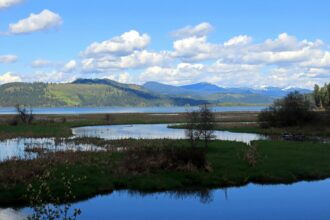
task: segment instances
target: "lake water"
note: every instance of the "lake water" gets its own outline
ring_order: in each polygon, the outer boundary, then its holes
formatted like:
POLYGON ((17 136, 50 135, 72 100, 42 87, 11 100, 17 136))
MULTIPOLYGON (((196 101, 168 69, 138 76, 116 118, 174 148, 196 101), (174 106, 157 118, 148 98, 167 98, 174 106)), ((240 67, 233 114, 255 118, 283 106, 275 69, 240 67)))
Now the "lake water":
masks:
MULTIPOLYGON (((62 115, 69 114, 87 114, 110 113, 168 113, 185 112, 188 110, 198 109, 198 107, 58 107, 56 108, 33 108, 34 115, 35 114, 54 115, 58 114, 62 115)), ((260 111, 266 107, 264 106, 236 106, 220 107, 218 106, 211 109, 215 112, 228 112, 235 111, 233 112, 242 111, 260 111)), ((15 108, 5 107, 0 107, 0 115, 7 115, 16 114, 15 108)))
MULTIPOLYGON (((83 214, 77 219, 86 220, 94 219, 97 220, 105 219, 138 220, 199 220, 203 219, 210 220, 217 220, 221 219, 232 220, 241 219, 294 220, 292 219, 307 220, 315 219, 322 220, 328 220, 330 217, 330 179, 312 182, 301 182, 290 185, 262 185, 250 184, 246 186, 191 193, 175 193, 167 192, 148 194, 133 193, 128 191, 116 191, 111 194, 103 196, 97 196, 91 199, 74 204, 73 208, 80 208, 83 214)), ((16 216, 15 220, 31 212, 28 208, 20 210, 4 209, 0 210, 0 219, 3 213, 11 214, 16 216)))
MULTIPOLYGON (((123 139, 127 138, 144 139, 161 139, 165 138, 174 139, 182 139, 186 138, 184 129, 178 129, 168 128, 168 124, 136 124, 132 125, 116 125, 94 126, 80 127, 71 129, 75 137, 96 137, 106 139, 123 139)), ((262 135, 250 133, 237 133, 225 131, 215 131, 214 134, 216 139, 221 140, 225 140, 243 142, 248 144, 254 140, 265 140, 269 137, 262 135)))

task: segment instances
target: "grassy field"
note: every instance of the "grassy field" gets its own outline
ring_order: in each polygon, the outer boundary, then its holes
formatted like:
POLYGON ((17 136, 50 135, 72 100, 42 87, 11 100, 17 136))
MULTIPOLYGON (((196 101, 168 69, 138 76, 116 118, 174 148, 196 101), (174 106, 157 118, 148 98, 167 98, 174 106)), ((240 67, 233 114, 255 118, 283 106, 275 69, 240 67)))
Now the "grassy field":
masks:
MULTIPOLYGON (((49 158, 41 158, 29 161, 10 161, 0 164, 0 205, 23 205, 27 202, 24 196, 27 183, 32 183, 36 174, 40 174, 46 168, 45 164, 52 160, 55 171, 55 175, 59 176, 67 167, 71 174, 77 177, 87 177, 81 181, 74 183, 73 189, 78 199, 88 198, 97 194, 108 193, 116 189, 130 189, 144 191, 180 190, 236 186, 244 185, 251 182, 256 183, 290 183, 301 180, 313 180, 325 178, 330 176, 330 144, 324 144, 304 142, 274 141, 257 141, 253 143, 257 148, 259 159, 255 167, 251 167, 243 157, 247 146, 242 143, 223 141, 213 141, 207 151, 207 160, 211 167, 211 171, 198 170, 186 171, 162 169, 155 170, 145 173, 127 173, 117 172, 118 165, 123 157, 124 152, 96 152, 62 153, 49 158)), ((127 142, 119 141, 110 141, 112 146, 120 146, 126 143, 127 147, 144 145, 145 140, 131 140, 127 142)), ((174 147, 186 147, 189 142, 182 140, 171 141, 174 147)), ((160 140, 151 140, 147 143, 158 144, 160 140)), ((61 189, 55 187, 55 193, 61 195, 61 189)), ((55 177, 54 186, 58 184, 55 177)))

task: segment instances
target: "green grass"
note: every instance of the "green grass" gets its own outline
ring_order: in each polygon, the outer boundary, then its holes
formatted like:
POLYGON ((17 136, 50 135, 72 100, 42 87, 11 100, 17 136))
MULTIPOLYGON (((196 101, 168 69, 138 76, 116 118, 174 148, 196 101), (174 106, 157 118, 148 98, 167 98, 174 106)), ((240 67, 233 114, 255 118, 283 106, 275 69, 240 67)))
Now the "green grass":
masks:
POLYGON ((185 119, 181 116, 177 116, 169 117, 164 116, 160 117, 147 114, 110 114, 109 122, 105 119, 105 115, 95 117, 91 117, 79 118, 79 116, 75 116, 78 118, 70 118, 70 116, 56 117, 56 122, 52 121, 54 119, 50 118, 44 121, 38 120, 35 121, 30 125, 23 124, 21 123, 15 126, 4 123, 0 124, 0 139, 12 138, 19 137, 68 137, 72 135, 71 128, 75 127, 86 126, 100 125, 131 124, 149 124, 168 123, 181 122, 185 119), (62 118, 67 118, 67 122, 61 122, 62 118))
POLYGON ((72 135, 71 127, 75 127, 89 125, 95 125, 102 124, 101 122, 97 121, 86 121, 84 122, 78 122, 56 123, 34 123, 30 125, 22 124, 20 124, 16 126, 12 126, 4 124, 0 124, 0 139, 12 138, 19 137, 68 137, 72 135))
MULTIPOLYGON (((78 177, 86 176, 86 179, 81 182, 75 183, 74 189, 78 199, 88 198, 97 194, 108 193, 116 189, 129 189, 145 191, 179 190, 188 189, 239 186, 252 182, 257 183, 290 183, 301 180, 315 180, 330 177, 330 144, 325 144, 305 142, 273 141, 258 141, 254 142, 260 155, 260 159, 255 167, 250 167, 243 158, 244 150, 247 146, 242 143, 223 141, 215 141, 211 143, 207 153, 207 160, 212 165, 213 172, 199 171, 195 171, 155 170, 150 173, 138 174, 126 174, 115 172, 116 168, 122 156, 122 153, 96 153, 75 153, 75 159, 68 165, 71 173, 78 177)), ((19 174, 35 167, 40 167, 40 161, 37 160, 33 161, 28 161, 23 164, 18 163, 0 163, 0 205, 17 204, 27 204, 23 196, 26 184, 32 181, 32 178, 19 179, 19 181, 11 178, 10 174, 4 174, 10 170, 18 176, 25 176, 19 174), (4 175, 10 175, 5 178, 4 175)), ((172 143, 178 147, 188 145, 187 141, 181 140, 177 140, 172 143)), ((54 167, 60 174, 64 169, 64 165, 60 163, 54 167)), ((137 146, 146 141, 130 140, 137 146)), ((157 143, 158 140, 149 140, 157 143)), ((62 160, 66 156, 62 155, 62 160)), ((56 192, 60 195, 60 191, 56 192)))

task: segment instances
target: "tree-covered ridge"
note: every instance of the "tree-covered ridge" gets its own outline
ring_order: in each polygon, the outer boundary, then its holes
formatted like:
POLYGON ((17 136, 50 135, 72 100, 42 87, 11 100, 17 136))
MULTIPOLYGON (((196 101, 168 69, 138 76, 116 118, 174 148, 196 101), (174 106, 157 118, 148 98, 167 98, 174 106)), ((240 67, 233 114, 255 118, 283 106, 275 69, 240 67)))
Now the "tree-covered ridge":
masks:
POLYGON ((209 103, 217 105, 242 105, 261 105, 271 103, 275 98, 271 96, 249 93, 245 94, 225 93, 214 93, 206 95, 198 95, 202 92, 187 94, 178 94, 172 93, 166 94, 158 93, 143 86, 132 84, 126 84, 107 79, 78 79, 71 83, 12 83, 0 85, 0 106, 5 107, 11 107, 17 104, 26 105, 36 107, 88 106, 170 106, 199 105, 209 103))
POLYGON ((205 103, 207 101, 201 100, 175 97, 171 97, 155 95, 140 88, 116 85, 89 83, 83 84, 74 82, 76 83, 45 84, 47 83, 13 83, 2 85, 0 87, 0 106, 14 106, 17 104, 45 107, 66 106, 159 106, 182 105, 196 105, 205 103))

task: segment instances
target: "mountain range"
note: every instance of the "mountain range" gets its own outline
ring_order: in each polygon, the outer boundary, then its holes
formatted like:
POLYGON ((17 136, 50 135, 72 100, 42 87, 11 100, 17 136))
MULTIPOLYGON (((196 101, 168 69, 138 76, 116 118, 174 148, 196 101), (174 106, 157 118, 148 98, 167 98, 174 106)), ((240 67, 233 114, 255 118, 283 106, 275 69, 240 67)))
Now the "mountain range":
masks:
POLYGON ((169 85, 156 82, 148 82, 142 85, 120 83, 109 79, 78 79, 70 83, 26 83, 20 82, 4 84, 0 86, 0 106, 13 106, 17 104, 21 104, 42 107, 79 106, 175 106, 208 104, 223 105, 265 105, 270 104, 273 100, 284 96, 295 89, 302 93, 310 93, 310 90, 294 88, 290 89, 283 89, 275 87, 270 87, 261 89, 241 88, 223 88, 213 84, 207 83, 202 83, 180 86, 169 85))

